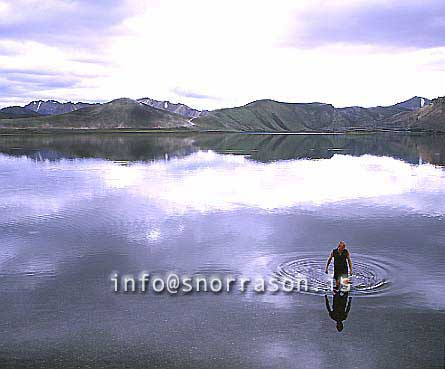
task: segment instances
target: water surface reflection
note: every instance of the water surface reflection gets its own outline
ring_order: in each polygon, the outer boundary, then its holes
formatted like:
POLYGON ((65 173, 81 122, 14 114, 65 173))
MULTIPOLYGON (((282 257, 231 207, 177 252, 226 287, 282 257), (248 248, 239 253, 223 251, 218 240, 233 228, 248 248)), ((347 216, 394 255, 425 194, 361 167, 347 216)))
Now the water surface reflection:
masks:
POLYGON ((348 317, 351 308, 352 298, 348 293, 343 293, 339 292, 334 295, 332 301, 332 309, 327 295, 325 295, 325 304, 330 318, 336 322, 336 328, 339 332, 343 331, 344 327, 344 322, 348 317))
POLYGON ((376 368, 387 367, 421 368, 438 366, 442 359, 443 313, 445 298, 442 286, 444 249, 445 175, 441 164, 443 142, 437 137, 412 136, 298 137, 255 135, 171 135, 145 136, 62 135, 0 138, 0 255, 1 301, 0 366, 36 367, 191 368, 225 367, 260 368, 294 368, 296 359, 302 367, 323 368, 336 366, 376 368), (357 266, 358 285, 347 298, 354 296, 354 312, 344 319, 351 306, 337 299, 329 309, 336 321, 347 322, 341 337, 344 356, 338 354, 338 333, 327 318, 323 291, 315 294, 240 295, 235 294, 175 296, 162 295, 112 294, 108 277, 112 271, 135 274, 141 271, 214 272, 257 275, 306 273, 317 288, 323 284, 319 273, 331 248, 343 238, 357 266))

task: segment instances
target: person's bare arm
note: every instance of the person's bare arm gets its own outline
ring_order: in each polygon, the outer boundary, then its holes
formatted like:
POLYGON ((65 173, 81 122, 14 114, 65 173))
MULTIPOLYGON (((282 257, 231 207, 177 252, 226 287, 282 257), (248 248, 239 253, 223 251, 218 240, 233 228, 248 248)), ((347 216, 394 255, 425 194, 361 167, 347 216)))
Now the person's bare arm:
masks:
POLYGON ((347 259, 349 266, 349 274, 351 275, 353 274, 352 263, 350 256, 350 254, 348 251, 347 259))
POLYGON ((328 272, 328 268, 333 257, 333 252, 331 251, 329 258, 328 258, 325 270, 326 275, 328 272))

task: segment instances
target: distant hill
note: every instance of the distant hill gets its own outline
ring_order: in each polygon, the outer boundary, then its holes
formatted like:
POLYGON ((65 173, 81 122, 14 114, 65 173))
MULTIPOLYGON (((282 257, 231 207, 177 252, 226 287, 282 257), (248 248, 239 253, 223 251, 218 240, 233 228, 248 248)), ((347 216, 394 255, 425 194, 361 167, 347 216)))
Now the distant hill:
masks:
POLYGON ((12 107, 8 107, 1 109, 0 110, 0 119, 23 118, 40 116, 41 115, 35 112, 19 106, 10 106, 12 107))
POLYGON ((401 113, 392 117, 388 120, 387 125, 390 128, 399 128, 416 130, 440 131, 445 132, 445 97, 438 97, 440 98, 433 99, 429 105, 425 105, 421 108, 414 111, 409 111, 401 113))
POLYGON ((26 105, 25 108, 32 111, 39 113, 41 115, 52 115, 68 113, 82 108, 93 106, 98 104, 94 104, 79 102, 75 103, 69 102, 62 103, 55 100, 45 100, 47 101, 40 100, 36 100, 38 101, 33 101, 26 105))
POLYGON ((207 111, 202 111, 188 107, 187 105, 180 103, 172 103, 168 101, 160 101, 146 97, 144 98, 137 99, 137 101, 146 105, 159 109, 164 110, 189 118, 196 118, 207 113, 207 111))
MULTIPOLYGON (((415 97, 406 101, 390 106, 380 106, 368 108, 354 107, 336 108, 330 104, 318 103, 287 103, 270 100, 259 100, 240 107, 215 110, 192 120, 197 129, 239 131, 266 131, 270 132, 281 131, 292 131, 296 132, 319 131, 329 132, 334 131, 342 131, 350 129, 379 129, 401 127, 407 127, 407 125, 398 120, 398 124, 388 122, 394 122, 395 116, 402 120, 411 116, 408 114, 432 107, 430 99, 415 97)), ((435 127, 445 130, 445 126, 436 124, 435 127)))
POLYGON ((241 107, 215 110, 202 117, 192 120, 198 128, 231 130, 240 131, 253 131, 257 130, 264 131, 334 131, 355 128, 373 128, 378 123, 391 116, 407 110, 403 108, 391 107, 384 107, 366 108, 358 107, 336 108, 330 104, 318 103, 286 103, 269 100, 259 100, 241 107))
POLYGON ((416 96, 412 98, 394 105, 395 107, 399 107, 404 108, 410 110, 416 110, 432 103, 432 100, 425 98, 416 96))
POLYGON ((269 100, 259 100, 241 107, 213 110, 206 115, 193 120, 197 128, 243 131, 311 131, 325 129, 332 129, 336 126, 343 126, 347 123, 332 105, 320 103, 286 103, 269 100))
POLYGON ((91 106, 63 114, 38 117, 33 118, 11 119, 6 119, 0 120, 0 128, 66 128, 89 129, 142 128, 170 128, 187 127, 191 125, 184 117, 148 106, 126 98, 122 98, 104 104, 91 106))
POLYGON ((348 121, 347 127, 354 128, 374 128, 382 126, 387 119, 395 115, 408 110, 409 109, 394 105, 392 106, 380 106, 367 108, 359 107, 351 107, 339 108, 335 109, 348 121))

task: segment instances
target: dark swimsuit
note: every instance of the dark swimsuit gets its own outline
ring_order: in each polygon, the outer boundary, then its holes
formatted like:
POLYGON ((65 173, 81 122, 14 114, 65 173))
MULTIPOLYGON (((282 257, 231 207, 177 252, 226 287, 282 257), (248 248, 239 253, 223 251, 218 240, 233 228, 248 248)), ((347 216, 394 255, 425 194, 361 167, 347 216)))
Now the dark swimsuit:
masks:
POLYGON ((339 279, 340 277, 348 274, 348 267, 347 260, 348 252, 345 248, 341 254, 340 253, 337 248, 333 249, 334 265, 334 279, 339 279))

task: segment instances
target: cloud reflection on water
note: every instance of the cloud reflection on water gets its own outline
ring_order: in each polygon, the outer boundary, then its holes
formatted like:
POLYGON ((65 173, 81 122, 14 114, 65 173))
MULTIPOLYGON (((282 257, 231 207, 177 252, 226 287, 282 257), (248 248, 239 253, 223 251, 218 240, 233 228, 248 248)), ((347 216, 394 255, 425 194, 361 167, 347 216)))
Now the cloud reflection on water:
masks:
POLYGON ((262 163, 252 161, 242 156, 226 155, 201 151, 185 157, 150 163, 136 163, 124 166, 112 162, 92 159, 82 160, 63 160, 56 162, 38 162, 22 157, 0 156, 0 182, 5 193, 0 202, 2 208, 19 204, 25 208, 39 210, 43 215, 52 211, 56 212, 65 206, 73 206, 72 201, 76 202, 113 191, 126 191, 133 196, 145 198, 152 205, 168 213, 180 214, 189 211, 208 212, 250 208, 268 211, 277 211, 294 207, 310 208, 350 201, 358 201, 365 204, 404 208, 427 215, 444 215, 445 203, 442 196, 445 191, 445 174, 443 169, 429 164, 414 165, 389 157, 336 155, 329 159, 311 160, 291 160, 262 163))

